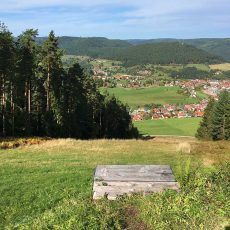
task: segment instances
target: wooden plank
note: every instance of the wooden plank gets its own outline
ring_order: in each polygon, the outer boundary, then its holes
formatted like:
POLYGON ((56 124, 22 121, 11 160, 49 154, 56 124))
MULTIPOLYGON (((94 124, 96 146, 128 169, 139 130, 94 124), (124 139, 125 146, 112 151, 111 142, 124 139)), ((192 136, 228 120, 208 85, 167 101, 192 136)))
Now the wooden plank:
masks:
POLYGON ((171 169, 169 165, 99 165, 96 169, 94 178, 93 193, 93 199, 99 199, 105 196, 109 199, 113 200, 120 196, 124 194, 128 194, 137 193, 145 194, 162 191, 166 189, 171 189, 179 191, 179 184, 175 180, 174 176, 171 169))
POLYGON ((100 165, 102 166, 97 166, 94 179, 96 181, 141 181, 145 182, 152 181, 175 181, 174 175, 172 173, 170 166, 166 165, 108 165, 100 165))
POLYGON ((172 189, 178 191, 179 191, 179 184, 176 182, 106 182, 108 183, 102 182, 96 182, 94 183, 93 192, 93 199, 102 199, 105 195, 108 199, 113 200, 122 195, 127 194, 129 195, 133 193, 140 193, 144 195, 151 193, 159 192, 163 191, 167 189, 172 189))

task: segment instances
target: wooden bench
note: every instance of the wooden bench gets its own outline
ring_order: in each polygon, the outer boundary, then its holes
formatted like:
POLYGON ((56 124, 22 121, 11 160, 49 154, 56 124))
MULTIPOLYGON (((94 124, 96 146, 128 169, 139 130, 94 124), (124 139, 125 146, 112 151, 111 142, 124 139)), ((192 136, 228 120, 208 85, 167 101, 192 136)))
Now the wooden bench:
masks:
POLYGON ((115 200, 119 196, 126 194, 139 193, 145 194, 163 191, 163 190, 167 189, 171 189, 179 191, 179 184, 175 180, 174 176, 171 169, 169 165, 100 165, 96 167, 94 176, 93 195, 93 199, 100 199, 106 196, 110 200, 115 200))

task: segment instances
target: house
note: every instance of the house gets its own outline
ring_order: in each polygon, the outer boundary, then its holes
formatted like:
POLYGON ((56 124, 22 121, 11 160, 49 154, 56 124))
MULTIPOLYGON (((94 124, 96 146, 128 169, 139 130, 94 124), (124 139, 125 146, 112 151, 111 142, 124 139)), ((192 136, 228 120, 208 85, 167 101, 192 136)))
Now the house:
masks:
POLYGON ((187 113, 184 111, 179 111, 178 114, 178 118, 186 118, 187 117, 187 113))
POLYGON ((195 115, 194 113, 195 117, 203 117, 204 113, 203 111, 195 111, 195 115))
POLYGON ((133 121, 139 121, 143 120, 143 116, 139 114, 135 114, 137 115, 133 115, 132 118, 133 121))

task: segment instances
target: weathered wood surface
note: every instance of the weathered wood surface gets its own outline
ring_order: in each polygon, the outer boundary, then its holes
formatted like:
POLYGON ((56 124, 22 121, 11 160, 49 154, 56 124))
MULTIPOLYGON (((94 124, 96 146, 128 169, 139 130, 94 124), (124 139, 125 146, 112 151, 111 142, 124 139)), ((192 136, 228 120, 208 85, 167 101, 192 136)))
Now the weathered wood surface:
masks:
POLYGON ((146 193, 158 192, 162 191, 166 189, 170 189, 179 190, 179 184, 176 182, 170 166, 166 165, 101 165, 97 166, 94 177, 93 194, 93 199, 99 199, 105 196, 109 199, 113 200, 117 198, 116 197, 124 194, 139 193, 148 194, 146 193))

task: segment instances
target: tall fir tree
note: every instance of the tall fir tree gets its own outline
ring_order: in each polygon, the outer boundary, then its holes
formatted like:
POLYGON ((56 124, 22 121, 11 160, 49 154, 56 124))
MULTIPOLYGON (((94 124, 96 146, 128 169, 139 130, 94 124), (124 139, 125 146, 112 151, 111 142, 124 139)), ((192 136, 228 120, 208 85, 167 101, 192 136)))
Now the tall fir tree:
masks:
POLYGON ((14 76, 15 72, 15 47, 13 37, 11 33, 4 24, 0 22, 0 102, 1 108, 0 115, 1 117, 0 122, 0 126, 1 130, 0 132, 2 136, 11 135, 13 134, 12 127, 13 119, 14 115, 13 94, 13 88, 11 82, 14 76))
POLYGON ((29 136, 35 133, 34 128, 34 123, 33 121, 35 110, 33 103, 33 96, 35 89, 35 81, 37 69, 38 59, 37 55, 38 49, 37 42, 36 44, 35 39, 38 34, 38 30, 29 29, 22 33, 18 38, 17 45, 18 43, 18 72, 16 89, 17 97, 17 106, 23 110, 22 117, 25 119, 20 119, 23 126, 25 123, 25 134, 29 136))
POLYGON ((229 128, 230 128, 230 104, 230 93, 225 90, 226 91, 221 92, 219 96, 219 99, 215 106, 213 114, 213 121, 212 136, 213 140, 226 140, 230 139, 230 135, 229 137, 230 132, 229 128))
POLYGON ((210 139, 212 139, 213 119, 213 112, 215 104, 215 100, 212 98, 210 98, 209 102, 204 112, 204 115, 196 134, 196 137, 200 139, 212 140, 210 139))
POLYGON ((45 119, 47 134, 52 135, 58 134, 58 128, 61 124, 62 121, 60 103, 61 98, 61 94, 62 76, 64 71, 62 65, 61 57, 63 54, 62 50, 58 48, 58 39, 55 35, 53 31, 51 31, 47 39, 44 43, 42 47, 42 62, 43 72, 46 77, 44 84, 46 92, 46 108, 45 119))
POLYGON ((137 134, 136 130, 133 128, 129 114, 126 107, 114 97, 110 98, 101 94, 96 85, 92 77, 92 72, 90 68, 84 70, 79 64, 75 64, 66 71, 63 69, 61 57, 63 52, 58 48, 58 41, 52 30, 46 40, 41 46, 35 43, 35 39, 38 33, 37 30, 30 29, 23 32, 16 41, 12 35, 4 25, 0 23, 0 135, 5 136, 15 135, 22 136, 31 136, 72 137, 85 139, 105 137, 112 138, 125 138, 132 137, 137 134))

